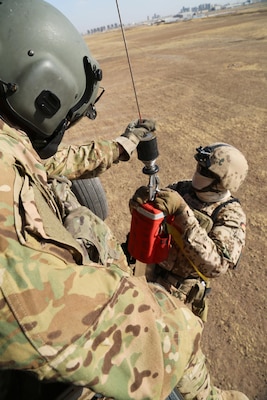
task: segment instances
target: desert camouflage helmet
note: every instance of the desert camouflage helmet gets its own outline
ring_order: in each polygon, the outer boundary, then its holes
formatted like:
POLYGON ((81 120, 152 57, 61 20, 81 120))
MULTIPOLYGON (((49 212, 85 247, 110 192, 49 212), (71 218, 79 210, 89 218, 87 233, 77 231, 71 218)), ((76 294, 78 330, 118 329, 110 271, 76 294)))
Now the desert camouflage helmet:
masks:
POLYGON ((200 173, 203 175, 214 179, 214 186, 220 190, 229 190, 233 192, 237 191, 245 179, 248 171, 248 166, 247 161, 243 154, 238 149, 231 145, 224 143, 215 143, 205 147, 197 147, 195 157, 200 168, 200 173))
POLYGON ((93 59, 87 45, 80 34, 64 15, 51 5, 41 0, 1 0, 0 5, 0 55, 1 59, 0 72, 0 113, 28 134, 39 154, 55 152, 65 130, 74 122, 85 115, 94 118, 96 114, 94 107, 98 92, 99 82, 102 78, 102 73, 97 62, 93 59))

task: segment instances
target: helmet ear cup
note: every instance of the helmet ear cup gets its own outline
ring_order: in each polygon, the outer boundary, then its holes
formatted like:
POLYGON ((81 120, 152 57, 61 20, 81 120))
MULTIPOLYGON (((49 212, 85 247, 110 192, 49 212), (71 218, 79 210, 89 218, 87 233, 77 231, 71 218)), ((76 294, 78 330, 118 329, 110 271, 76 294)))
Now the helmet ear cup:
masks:
POLYGON ((66 126, 66 120, 70 124, 88 113, 92 115, 102 74, 98 64, 92 57, 87 45, 80 34, 65 16, 50 4, 42 0, 24 0, 20 2, 16 0, 0 1, 0 55, 1 59, 0 72, 0 92, 1 102, 5 103, 4 111, 11 122, 30 134, 31 138, 37 140, 47 138, 46 143, 66 126))

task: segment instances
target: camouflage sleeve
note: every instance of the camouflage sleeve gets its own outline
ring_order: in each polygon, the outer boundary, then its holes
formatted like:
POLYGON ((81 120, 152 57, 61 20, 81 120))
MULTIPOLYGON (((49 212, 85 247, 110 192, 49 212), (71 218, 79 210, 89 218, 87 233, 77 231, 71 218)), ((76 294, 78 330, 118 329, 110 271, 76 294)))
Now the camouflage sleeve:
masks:
POLYGON ((234 268, 239 260, 242 250, 245 244, 246 226, 246 216, 239 203, 235 202, 228 205, 221 210, 216 221, 208 235, 205 229, 201 227, 193 212, 187 205, 181 214, 176 217, 175 223, 180 231, 182 231, 184 246, 184 250, 187 256, 206 277, 213 278, 218 276, 226 272, 228 268, 234 268))
POLYGON ((68 179, 85 178, 91 178, 99 175, 111 167, 114 162, 118 162, 119 158, 119 144, 115 141, 102 140, 98 141, 93 141, 85 145, 69 145, 71 146, 61 148, 54 156, 44 162, 48 175, 52 176, 55 175, 65 175, 68 179))

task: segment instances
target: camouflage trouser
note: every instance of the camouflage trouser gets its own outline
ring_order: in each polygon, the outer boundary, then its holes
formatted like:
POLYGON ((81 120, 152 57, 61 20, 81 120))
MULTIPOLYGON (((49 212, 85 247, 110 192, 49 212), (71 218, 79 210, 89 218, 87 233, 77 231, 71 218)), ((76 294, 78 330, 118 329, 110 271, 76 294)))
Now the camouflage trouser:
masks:
POLYGON ((184 400, 222 400, 221 390, 214 387, 211 383, 210 376, 206 366, 206 360, 204 355, 202 352, 198 352, 190 361, 189 365, 184 374, 182 379, 178 383, 177 387, 182 395, 184 400))

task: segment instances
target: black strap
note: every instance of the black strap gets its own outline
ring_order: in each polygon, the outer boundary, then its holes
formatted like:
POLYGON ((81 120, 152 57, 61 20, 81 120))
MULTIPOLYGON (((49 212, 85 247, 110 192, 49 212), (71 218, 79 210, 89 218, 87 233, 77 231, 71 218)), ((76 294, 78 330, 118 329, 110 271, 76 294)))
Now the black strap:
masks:
POLYGON ((232 198, 223 203, 217 206, 213 211, 211 215, 212 216, 210 216, 214 223, 215 219, 216 220, 219 213, 221 209, 225 207, 226 205, 234 202, 238 202, 240 205, 240 202, 238 198, 232 198))

